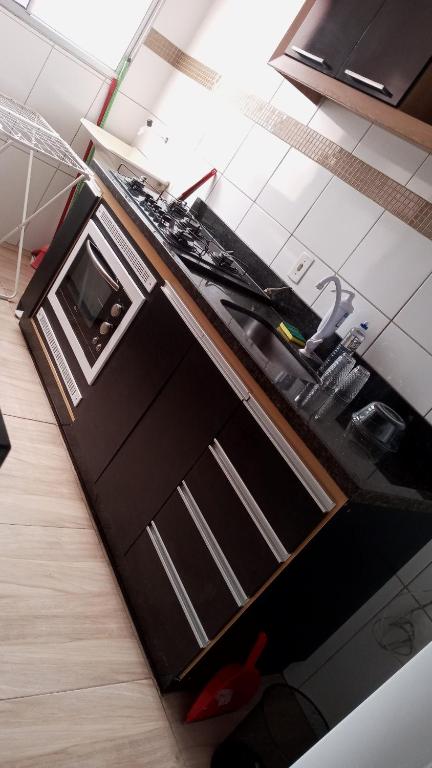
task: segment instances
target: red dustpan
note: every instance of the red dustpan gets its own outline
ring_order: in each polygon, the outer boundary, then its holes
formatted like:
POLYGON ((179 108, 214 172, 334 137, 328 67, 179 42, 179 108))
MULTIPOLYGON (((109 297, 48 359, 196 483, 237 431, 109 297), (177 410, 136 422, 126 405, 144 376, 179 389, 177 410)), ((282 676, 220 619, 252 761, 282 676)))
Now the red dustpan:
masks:
POLYGON ((193 704, 186 717, 186 722, 190 723, 234 711, 240 708, 249 702, 258 690, 261 678, 260 674, 255 665, 267 643, 267 635, 261 631, 244 665, 238 664, 233 664, 223 667, 207 684, 193 704))

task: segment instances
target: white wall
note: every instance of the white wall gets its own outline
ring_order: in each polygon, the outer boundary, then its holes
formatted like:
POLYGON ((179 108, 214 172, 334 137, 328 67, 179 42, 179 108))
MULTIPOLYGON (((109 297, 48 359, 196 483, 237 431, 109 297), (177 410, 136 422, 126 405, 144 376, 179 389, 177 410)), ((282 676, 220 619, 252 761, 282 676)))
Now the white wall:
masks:
POLYGON ((298 768, 398 768, 429 768, 432 764, 431 735, 432 703, 430 684, 432 670, 432 644, 423 651, 377 691, 308 752, 294 764, 298 768))
MULTIPOLYGON (((341 335, 356 322, 369 321, 370 330, 361 354, 432 424, 432 328, 429 309, 432 301, 432 242, 388 213, 379 206, 264 129, 253 124, 215 92, 211 93, 178 71, 173 71, 158 98, 147 105, 165 123, 186 135, 198 158, 196 170, 190 162, 190 174, 215 165, 219 172, 217 181, 202 192, 211 208, 321 315, 326 311, 330 300, 328 290, 320 295, 315 286, 322 277, 337 270, 346 285, 356 290, 355 312, 340 329, 341 335), (315 259, 312 266, 298 285, 291 282, 288 274, 297 257, 305 251, 315 259)), ((229 82, 263 98, 418 193, 432 201, 432 155, 375 126, 332 102, 325 102, 318 108, 266 64, 302 0, 289 3, 278 0, 248 3, 247 13, 241 0, 214 0, 189 43, 182 46, 188 53, 227 77, 229 82)), ((168 1, 166 10, 171 9, 172 18, 183 18, 197 3, 168 1)))
POLYGON ((332 726, 338 723, 432 640, 432 547, 431 542, 419 552, 336 632, 305 661, 290 665, 285 671, 285 677, 289 683, 302 689, 316 703, 332 726), (414 628, 414 640, 411 648, 404 630, 390 627, 390 623, 398 619, 410 620, 414 628), (378 641, 388 644, 392 641, 401 642, 398 649, 386 650, 381 647, 378 641))

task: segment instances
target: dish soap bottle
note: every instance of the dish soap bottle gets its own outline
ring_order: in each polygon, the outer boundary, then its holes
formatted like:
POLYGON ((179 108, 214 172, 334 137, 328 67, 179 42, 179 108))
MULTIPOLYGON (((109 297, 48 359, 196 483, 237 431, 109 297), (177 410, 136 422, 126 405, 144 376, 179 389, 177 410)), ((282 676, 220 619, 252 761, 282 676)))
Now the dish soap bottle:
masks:
POLYGON ((343 352, 353 355, 365 339, 368 328, 368 322, 361 322, 360 326, 352 328, 333 350, 323 363, 317 372, 320 374, 324 373, 343 352))

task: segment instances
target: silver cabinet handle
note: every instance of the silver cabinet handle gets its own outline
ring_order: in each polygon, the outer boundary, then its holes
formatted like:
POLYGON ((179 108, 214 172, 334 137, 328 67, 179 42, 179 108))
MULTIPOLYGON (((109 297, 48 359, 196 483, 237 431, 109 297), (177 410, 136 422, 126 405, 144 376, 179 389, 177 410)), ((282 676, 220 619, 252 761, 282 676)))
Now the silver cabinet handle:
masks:
POLYGON ((244 400, 249 397, 249 392, 239 377, 227 362, 223 356, 212 341, 202 329, 197 321, 171 286, 167 283, 161 287, 162 291, 181 317, 192 333, 196 338, 240 399, 244 400))
POLYGON ((119 291, 120 287, 118 283, 113 279, 105 269, 98 259, 96 255, 93 250, 91 242, 88 238, 86 244, 86 249, 92 263, 96 269, 105 281, 115 292, 119 291))
POLYGON ((209 639, 190 599, 158 530, 153 521, 147 528, 147 533, 150 539, 180 604, 187 620, 200 647, 203 648, 208 644, 209 639))
POLYGON ((243 505, 260 532, 278 562, 283 562, 289 558, 290 554, 283 545, 264 514, 242 479, 222 447, 219 442, 215 439, 209 447, 210 452, 222 470, 227 479, 240 499, 243 505))
POLYGON ((298 47, 294 45, 290 47, 293 51, 302 57, 310 60, 321 65, 325 65, 326 63, 325 59, 298 47))
POLYGON ((244 405, 255 419, 270 440, 277 449, 288 465, 309 493, 323 513, 327 513, 333 509, 335 505, 334 501, 328 494, 285 438, 279 431, 255 399, 252 396, 244 405))
POLYGON ((206 546, 210 553, 236 602, 239 607, 243 606, 247 601, 247 596, 237 578, 220 546, 194 498, 186 483, 183 481, 177 490, 184 504, 203 539, 206 546))
POLYGON ((351 78, 376 90, 382 93, 390 93, 387 89, 384 84, 374 81, 368 78, 349 69, 345 69, 344 74, 351 78))

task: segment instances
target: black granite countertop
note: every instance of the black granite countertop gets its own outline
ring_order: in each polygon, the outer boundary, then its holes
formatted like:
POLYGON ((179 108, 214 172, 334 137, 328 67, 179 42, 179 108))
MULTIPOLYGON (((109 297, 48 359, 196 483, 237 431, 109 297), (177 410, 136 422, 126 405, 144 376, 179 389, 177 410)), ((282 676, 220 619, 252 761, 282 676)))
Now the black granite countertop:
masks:
MULTIPOLYGON (((274 329, 282 318, 300 328, 306 337, 315 332, 319 319, 293 292, 288 291, 276 308, 262 301, 193 273, 167 247, 153 225, 145 220, 134 202, 128 199, 112 174, 97 163, 93 163, 94 170, 203 311, 244 365, 288 421, 347 495, 356 502, 432 513, 432 480, 429 468, 432 455, 432 428, 372 370, 370 380, 352 404, 336 417, 332 416, 316 420, 314 412, 309 413, 296 405, 295 398, 303 384, 292 377, 280 377, 277 369, 254 343, 231 313, 229 302, 249 312, 257 313, 274 329), (351 413, 372 400, 383 400, 398 411, 407 422, 407 429, 399 450, 396 454, 388 453, 377 462, 357 441, 350 426, 351 413)), ((253 278, 257 286, 284 286, 283 282, 214 215, 206 205, 199 202, 193 208, 195 214, 224 247, 233 250, 235 257, 253 278)), ((299 353, 294 347, 294 355, 299 353)))

